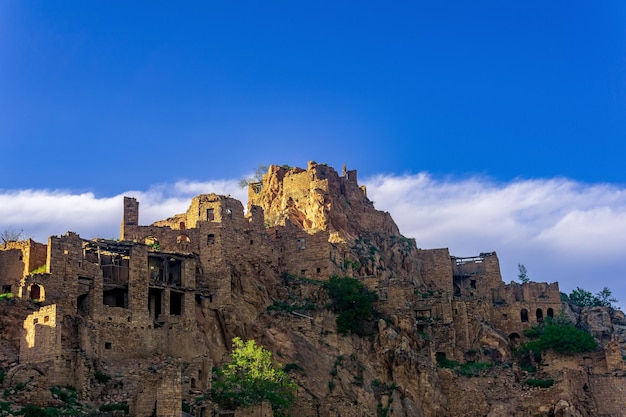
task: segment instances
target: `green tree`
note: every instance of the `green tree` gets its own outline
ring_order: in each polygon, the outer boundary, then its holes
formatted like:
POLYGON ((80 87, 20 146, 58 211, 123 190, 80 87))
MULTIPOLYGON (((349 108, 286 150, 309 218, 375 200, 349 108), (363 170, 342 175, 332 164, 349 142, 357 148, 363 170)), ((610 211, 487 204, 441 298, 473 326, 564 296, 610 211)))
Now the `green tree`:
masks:
POLYGON ((296 386, 284 371, 272 365, 272 353, 261 346, 257 346, 255 340, 242 341, 239 337, 232 340, 231 362, 216 370, 213 380, 213 387, 211 391, 211 399, 225 409, 232 409, 243 408, 259 404, 265 401, 270 402, 275 416, 281 417, 292 404, 295 398, 296 386))
POLYGON ((619 300, 612 296, 612 292, 608 287, 604 287, 603 289, 596 294, 597 304, 601 306, 612 308, 614 307, 612 303, 617 303, 619 300))
POLYGON ((592 293, 581 288, 577 287, 576 289, 572 291, 569 295, 569 299, 572 303, 581 307, 588 307, 593 306, 595 302, 594 297, 592 293))
POLYGON ((367 326, 364 325, 373 317, 374 313, 373 303, 377 300, 377 295, 369 290, 359 281, 353 278, 332 276, 325 285, 331 298, 333 310, 337 315, 336 321, 339 334, 344 334, 351 332, 363 336, 367 334, 367 326))
POLYGON ((531 280, 530 279, 527 274, 527 270, 526 267, 522 264, 518 264, 518 279, 523 283, 527 283, 531 280))
POLYGON ((589 307, 598 306, 614 308, 613 303, 619 302, 616 298, 612 296, 612 291, 607 287, 605 287, 600 291, 594 295, 590 292, 578 287, 569 294, 569 298, 570 302, 581 307, 589 307))

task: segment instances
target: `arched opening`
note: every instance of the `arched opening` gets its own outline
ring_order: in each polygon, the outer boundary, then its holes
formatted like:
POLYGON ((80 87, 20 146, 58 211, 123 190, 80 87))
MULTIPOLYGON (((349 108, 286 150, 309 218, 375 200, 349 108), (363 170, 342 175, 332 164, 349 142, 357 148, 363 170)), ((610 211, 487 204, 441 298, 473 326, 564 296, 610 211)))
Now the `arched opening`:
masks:
POLYGON ((537 309, 536 312, 536 316, 538 324, 539 323, 543 322, 543 311, 541 309, 537 309))
POLYGON ((36 301, 44 301, 45 297, 45 292, 43 286, 42 286, 38 284, 31 284, 28 288, 29 299, 36 301))
POLYGON ((194 389, 196 388, 196 380, 195 378, 191 378, 190 383, 191 388, 194 389))
POLYGON ((180 230, 185 230, 186 228, 185 222, 180 222, 179 225, 180 230))
POLYGON ((548 308, 547 311, 547 316, 551 318, 555 317, 554 316, 554 310, 552 308, 548 308))
POLYGON ((521 321, 524 322, 528 322, 528 310, 526 309, 522 309, 521 312, 521 321))
POLYGON ((521 339, 520 335, 517 333, 512 333, 508 335, 511 346, 514 348, 516 348, 519 346, 521 339))

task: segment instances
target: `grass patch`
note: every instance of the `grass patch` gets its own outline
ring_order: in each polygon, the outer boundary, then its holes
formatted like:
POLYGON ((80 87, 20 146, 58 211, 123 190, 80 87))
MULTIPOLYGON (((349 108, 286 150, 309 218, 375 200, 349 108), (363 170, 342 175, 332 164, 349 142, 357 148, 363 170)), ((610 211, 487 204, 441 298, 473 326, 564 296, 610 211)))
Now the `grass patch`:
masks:
POLYGON ((46 271, 46 265, 43 265, 36 268, 29 273, 32 275, 36 274, 45 273, 46 271))
POLYGON ((437 355, 437 363, 439 367, 453 370, 456 374, 464 376, 469 377, 479 376, 485 373, 485 371, 493 366, 493 364, 485 362, 469 362, 462 364, 456 361, 445 358, 446 357, 442 355, 437 355))

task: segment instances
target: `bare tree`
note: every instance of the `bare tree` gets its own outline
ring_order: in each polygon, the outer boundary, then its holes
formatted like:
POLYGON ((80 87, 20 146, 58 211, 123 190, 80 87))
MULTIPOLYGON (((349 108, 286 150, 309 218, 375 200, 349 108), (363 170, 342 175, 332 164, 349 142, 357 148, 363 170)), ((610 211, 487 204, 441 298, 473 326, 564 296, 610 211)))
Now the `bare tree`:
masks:
POLYGON ((258 165, 253 176, 254 177, 245 177, 239 180, 239 188, 245 188, 251 184, 261 182, 264 174, 267 173, 269 166, 262 164, 258 165))
POLYGON ((22 240, 23 238, 24 233, 23 229, 17 230, 18 229, 8 228, 3 230, 0 234, 0 239, 1 243, 5 243, 22 240))

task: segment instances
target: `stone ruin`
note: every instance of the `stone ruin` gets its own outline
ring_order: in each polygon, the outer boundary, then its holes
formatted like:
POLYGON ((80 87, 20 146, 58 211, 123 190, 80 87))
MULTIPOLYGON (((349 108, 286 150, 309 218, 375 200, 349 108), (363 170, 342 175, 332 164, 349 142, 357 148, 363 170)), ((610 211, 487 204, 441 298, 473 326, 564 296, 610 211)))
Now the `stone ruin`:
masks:
MULTIPOLYGON (((428 416, 463 409, 434 398, 426 399, 424 392, 450 398, 461 388, 436 372, 438 358, 467 362, 478 355, 496 363, 511 363, 514 349, 524 339, 524 330, 566 310, 557 283, 504 283, 495 251, 468 257, 451 256, 448 249, 420 249, 414 240, 402 236, 390 214, 376 210, 357 180, 357 172, 344 169, 341 176, 331 167, 311 161, 306 169, 271 166, 261 182, 250 184, 247 211, 238 200, 223 195, 203 194, 193 198, 187 211, 150 225, 140 225, 139 202, 133 197, 124 197, 120 240, 84 239, 74 232, 48 238, 47 245, 30 240, 0 244, 0 284, 2 291, 31 302, 11 323, 8 313, 3 322, 0 367, 6 374, 1 387, 8 389, 19 383, 32 385, 26 393, 14 393, 15 402, 54 406, 60 402, 50 395, 49 386, 74 386, 84 401, 93 404, 127 402, 132 416, 182 416, 182 401, 193 405, 189 411, 198 416, 211 416, 215 408, 208 400, 196 401, 209 391, 213 366, 221 365, 233 336, 260 338, 293 363, 313 361, 322 369, 331 361, 314 356, 323 351, 349 352, 360 364, 356 371, 402 386, 402 390, 382 397, 359 386, 343 388, 340 401, 326 388, 324 372, 301 378, 296 416, 336 415, 341 403, 341 415, 375 415, 377 406, 399 395, 397 409, 428 416), (334 275, 355 277, 378 295, 377 309, 391 319, 380 322, 378 339, 371 345, 336 333, 327 311, 296 318, 267 315, 267 307, 286 291, 284 277, 323 281, 334 275), (351 396, 365 408, 348 405, 351 396)), ((551 358, 550 363, 567 374, 563 380, 583 382, 590 407, 602 416, 626 408, 626 400, 607 394, 608 387, 626 388, 622 373, 623 344, 610 332, 598 335, 604 346, 602 351, 575 358, 551 358)), ((578 391, 570 387, 565 402, 572 405, 578 391)), ((492 405, 479 407, 474 415, 498 408, 492 405)))

